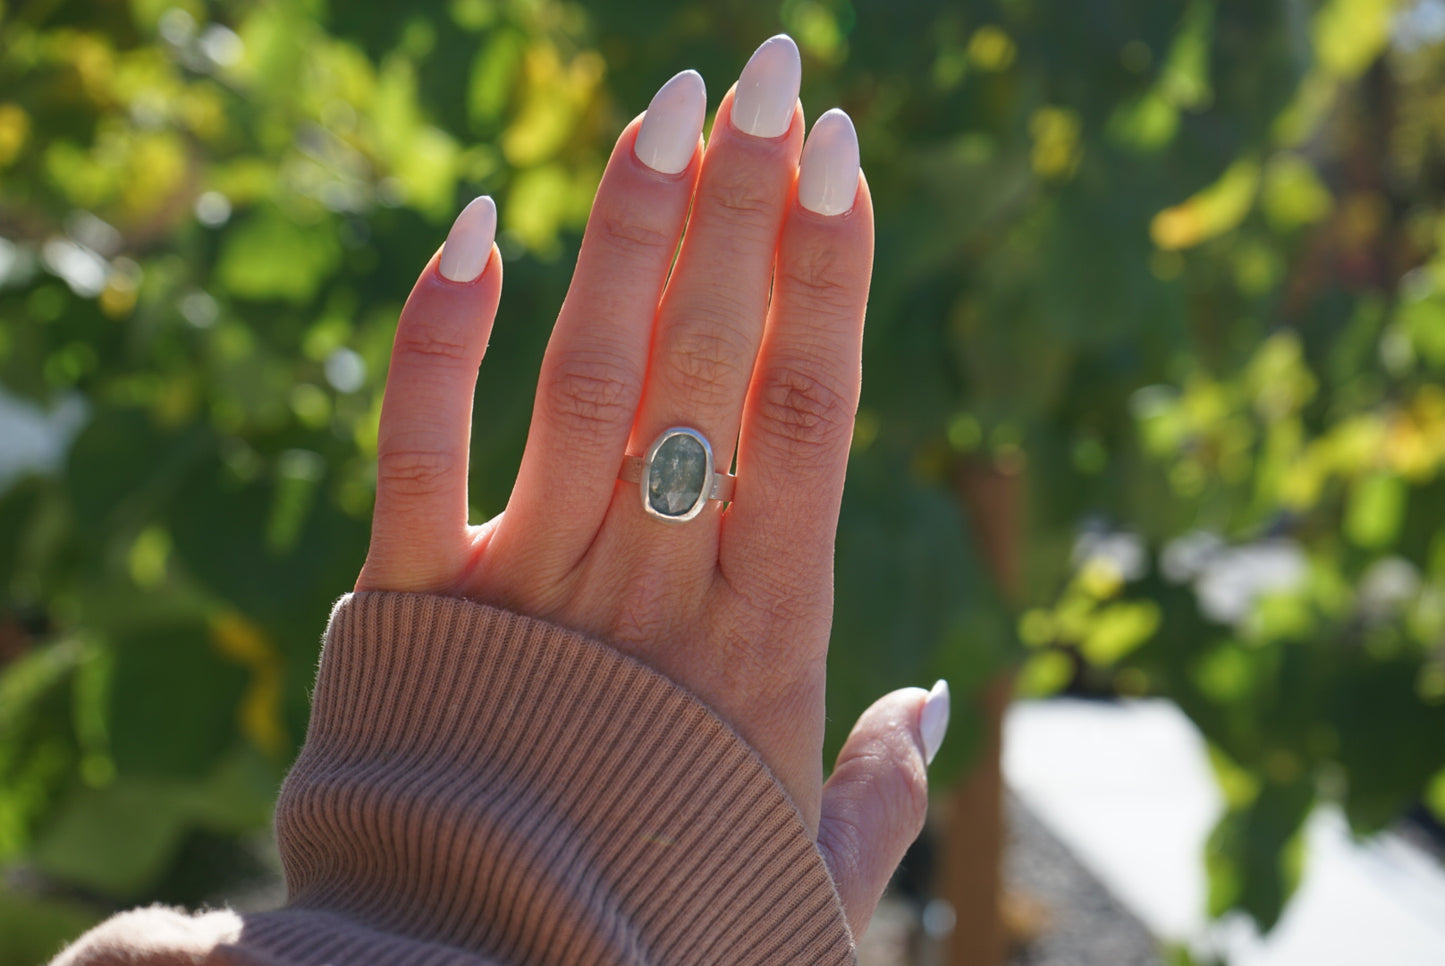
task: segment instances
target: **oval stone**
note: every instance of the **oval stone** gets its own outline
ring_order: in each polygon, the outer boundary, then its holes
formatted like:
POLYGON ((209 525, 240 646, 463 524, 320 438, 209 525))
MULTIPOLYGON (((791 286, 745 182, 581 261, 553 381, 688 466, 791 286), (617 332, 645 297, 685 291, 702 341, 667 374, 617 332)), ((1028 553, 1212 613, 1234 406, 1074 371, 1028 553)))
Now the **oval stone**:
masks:
POLYGON ((658 445, 649 465, 646 484, 649 507, 660 515, 668 517, 684 517, 705 500, 708 482, 708 457, 703 445, 699 440, 686 433, 673 433, 658 445))

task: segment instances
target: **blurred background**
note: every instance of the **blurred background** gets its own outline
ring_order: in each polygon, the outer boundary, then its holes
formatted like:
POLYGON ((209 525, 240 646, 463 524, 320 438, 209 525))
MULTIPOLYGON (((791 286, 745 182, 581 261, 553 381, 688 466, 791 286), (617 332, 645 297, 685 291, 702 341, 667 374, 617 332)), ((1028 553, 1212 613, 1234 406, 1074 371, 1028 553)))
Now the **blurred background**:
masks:
MULTIPOLYGON (((270 804, 303 733, 327 607, 352 584, 366 547, 379 405, 395 317, 416 275, 465 201, 483 191, 498 197, 507 289, 479 387, 471 469, 474 522, 503 508, 523 442, 538 364, 603 164, 618 131, 677 69, 700 69, 715 106, 758 41, 787 29, 804 52, 803 106, 810 119, 839 104, 855 118, 879 216, 861 409, 839 542, 837 616, 830 672, 830 755, 859 710, 885 689, 948 677, 955 693, 955 724, 934 772, 936 819, 901 876, 880 962, 1046 962, 1028 947, 1058 917, 1000 879, 1004 802, 1000 723, 1023 707, 1169 708, 1190 735, 1217 803, 1189 860, 1203 881, 1198 913, 1274 928, 1311 863, 1303 832, 1321 808, 1339 816, 1343 840, 1402 828, 1430 854, 1445 807, 1445 0, 598 0, 422 0, 394 5, 178 0, 5 0, 0 5, 0 964, 36 964, 100 917, 141 902, 261 902, 277 895, 270 804)), ((1184 964, 1218 956, 1154 932, 1148 955, 1184 964)), ((1125 747, 1107 733, 1069 727, 1078 754, 1125 747)))

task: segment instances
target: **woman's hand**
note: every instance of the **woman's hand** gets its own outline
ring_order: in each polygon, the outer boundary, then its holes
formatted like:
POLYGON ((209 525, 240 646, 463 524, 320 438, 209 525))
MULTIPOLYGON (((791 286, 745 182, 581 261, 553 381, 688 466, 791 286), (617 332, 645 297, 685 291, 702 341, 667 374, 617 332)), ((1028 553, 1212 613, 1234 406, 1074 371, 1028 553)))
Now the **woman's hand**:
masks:
POLYGON ((825 787, 822 776, 825 660, 831 622, 834 538, 859 387, 862 331, 872 258, 872 213, 852 122, 839 110, 818 119, 805 146, 797 47, 780 35, 759 48, 720 107, 707 150, 700 144, 706 101, 701 77, 686 71, 664 84, 644 116, 623 131, 596 196, 574 276, 545 354, 526 452, 506 511, 480 527, 467 523, 467 467, 474 387, 500 295, 503 265, 492 243, 497 215, 489 198, 478 199, 463 212, 412 292, 398 325, 380 425, 377 497, 371 547, 356 588, 465 596, 550 621, 607 642, 694 692, 754 747, 795 801, 830 867, 855 934, 861 933, 893 868, 921 826, 926 806, 926 766, 947 722, 947 687, 894 691, 862 717, 825 787), (737 464, 731 505, 709 504, 691 521, 665 524, 645 514, 637 485, 618 480, 624 454, 642 454, 661 431, 690 426, 710 440, 719 470, 737 464))

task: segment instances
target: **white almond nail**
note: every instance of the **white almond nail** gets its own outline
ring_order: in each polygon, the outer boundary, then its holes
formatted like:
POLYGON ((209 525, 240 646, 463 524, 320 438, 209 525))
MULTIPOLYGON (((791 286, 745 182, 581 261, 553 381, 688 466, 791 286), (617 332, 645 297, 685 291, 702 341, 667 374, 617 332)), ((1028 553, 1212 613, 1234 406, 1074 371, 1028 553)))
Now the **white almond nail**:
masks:
POLYGON ((854 126, 847 113, 835 108, 825 113, 815 122, 802 151, 798 184, 798 201, 808 210, 827 216, 843 214, 852 209, 858 189, 859 169, 859 146, 854 126))
POLYGON ((744 133, 761 138, 773 138, 786 134, 791 124, 801 83, 801 62, 797 45, 785 34, 779 34, 764 42, 754 53, 740 75, 731 109, 732 125, 744 133))
POLYGON ((946 681, 939 679, 930 691, 921 711, 919 727, 923 741, 926 761, 929 765, 933 761, 943 741, 949 722, 951 706, 949 686, 946 681))
POLYGON ((678 174, 688 166, 696 149, 706 114, 706 92, 702 77, 695 70, 686 70, 677 74, 659 89, 649 105, 634 143, 634 153, 643 164, 663 174, 678 174))
POLYGON ((472 282, 483 272, 490 257, 495 237, 497 214, 495 204, 490 196, 481 196, 474 199, 457 217, 444 244, 437 268, 445 278, 454 282, 472 282))

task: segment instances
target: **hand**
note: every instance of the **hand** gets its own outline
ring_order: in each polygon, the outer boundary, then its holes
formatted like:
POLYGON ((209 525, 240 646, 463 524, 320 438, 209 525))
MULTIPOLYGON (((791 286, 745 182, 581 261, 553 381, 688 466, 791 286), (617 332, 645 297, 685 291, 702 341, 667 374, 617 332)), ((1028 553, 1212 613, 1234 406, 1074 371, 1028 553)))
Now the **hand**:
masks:
POLYGON ((398 325, 380 425, 377 494, 372 543, 356 589, 424 592, 467 597, 556 623, 606 642, 695 693, 752 745, 792 797, 829 864, 855 934, 860 934, 903 851, 921 827, 926 806, 926 765, 947 721, 947 689, 894 691, 864 713, 825 787, 822 773, 825 661, 831 621, 834 538, 860 381, 862 328, 872 260, 872 212, 852 122, 839 110, 822 115, 804 146, 798 48, 785 36, 761 46, 720 106, 709 145, 700 144, 706 101, 701 77, 689 70, 671 79, 620 137, 597 193, 572 282, 543 361, 530 435, 506 511, 480 527, 467 525, 467 474, 474 385, 500 296, 503 264, 493 244, 496 214, 490 198, 479 198, 463 212, 412 291, 398 325), (617 479, 624 454, 642 454, 662 429, 692 426, 710 439, 719 469, 737 462, 736 490, 726 510, 712 502, 691 522, 663 523, 645 514, 637 486, 617 479))

